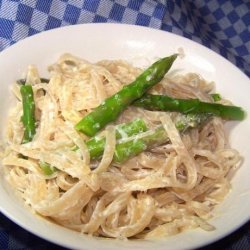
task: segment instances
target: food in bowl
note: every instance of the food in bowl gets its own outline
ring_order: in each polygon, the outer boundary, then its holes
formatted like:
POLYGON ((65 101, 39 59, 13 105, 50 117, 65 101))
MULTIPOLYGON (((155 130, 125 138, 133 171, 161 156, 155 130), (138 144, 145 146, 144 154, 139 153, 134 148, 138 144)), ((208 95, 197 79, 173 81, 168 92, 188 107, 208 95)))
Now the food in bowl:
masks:
POLYGON ((193 73, 182 75, 172 73, 166 74, 178 56, 174 55, 160 59, 144 71, 120 60, 112 61, 108 60, 92 63, 69 54, 63 54, 54 65, 49 66, 50 79, 41 78, 35 66, 29 66, 25 79, 18 80, 13 87, 13 92, 17 98, 16 106, 9 113, 5 145, 2 162, 6 170, 6 178, 15 191, 34 212, 63 226, 80 232, 97 236, 116 238, 152 239, 176 234, 191 228, 200 227, 207 231, 216 229, 209 222, 215 206, 223 201, 230 189, 230 177, 243 160, 238 151, 229 146, 223 124, 228 120, 244 120, 244 111, 213 92, 214 84, 193 73))

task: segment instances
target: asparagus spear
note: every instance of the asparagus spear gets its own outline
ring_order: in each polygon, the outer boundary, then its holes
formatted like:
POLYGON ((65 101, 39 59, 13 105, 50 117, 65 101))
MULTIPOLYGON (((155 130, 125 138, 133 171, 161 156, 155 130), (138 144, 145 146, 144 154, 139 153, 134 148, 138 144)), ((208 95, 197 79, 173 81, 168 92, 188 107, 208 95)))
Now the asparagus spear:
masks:
MULTIPOLYGON (((139 136, 141 138, 117 144, 116 147, 113 162, 122 163, 131 158, 148 149, 152 148, 153 146, 157 146, 161 145, 165 143, 169 140, 168 136, 163 126, 161 126, 153 130, 151 134, 147 134, 145 137, 139 136)), ((185 131, 187 129, 196 127, 201 124, 208 120, 211 115, 207 114, 189 114, 187 115, 182 115, 176 120, 175 125, 177 129, 181 132, 185 131)))
POLYGON ((217 102, 221 100, 221 95, 218 93, 214 93, 212 94, 211 95, 212 99, 213 97, 214 102, 217 102))
MULTIPOLYGON (((138 118, 130 122, 121 124, 116 127, 116 138, 118 139, 127 137, 144 132, 147 130, 146 124, 145 124, 144 120, 138 118)), ((87 141, 86 144, 90 154, 90 157, 93 161, 93 159, 97 159, 103 154, 105 146, 106 140, 104 137, 100 137, 96 136, 87 141)), ((43 171, 45 175, 50 175, 54 173, 57 169, 49 164, 45 162, 40 162, 40 166, 43 171)), ((72 150, 76 151, 77 150, 79 149, 76 145, 72 150)))
POLYGON ((51 175, 57 171, 57 168, 56 168, 45 162, 40 161, 40 166, 42 170, 45 175, 51 175))
POLYGON ((150 88, 159 82, 164 76, 170 68, 177 57, 177 54, 160 59, 147 69, 143 73, 137 77, 135 81, 125 87, 114 95, 106 99, 105 101, 86 116, 75 126, 76 130, 84 133, 89 136, 93 136, 100 130, 110 122, 114 121, 124 109, 134 101, 139 98, 150 88))
POLYGON ((22 120, 24 128, 24 134, 23 141, 21 142, 26 143, 32 141, 36 131, 35 124, 35 106, 33 94, 33 90, 31 85, 22 85, 20 89, 21 94, 22 98, 23 112, 22 120))
MULTIPOLYGON (((147 129, 145 122, 141 119, 139 118, 132 121, 132 122, 121 124, 116 127, 116 138, 118 139, 131 136, 140 133, 145 132, 147 129)), ((99 137, 97 136, 90 139, 86 142, 86 145, 89 151, 91 160, 92 159, 96 159, 100 157, 103 153, 105 146, 106 139, 103 137, 99 137)))
POLYGON ((142 138, 129 141, 121 143, 116 145, 113 161, 117 163, 121 163, 137 155, 145 150, 149 148, 149 146, 157 145, 161 145, 162 144, 168 140, 168 138, 166 134, 165 130, 162 126, 152 131, 152 133, 142 138))
MULTIPOLYGON (((152 148, 153 146, 157 146, 167 142, 169 138, 163 126, 159 126, 159 127, 151 131, 151 133, 146 132, 146 135, 140 134, 140 138, 123 142, 117 144, 114 155, 113 162, 118 163, 122 163, 131 158, 137 155, 145 150, 152 148)), ((193 128, 198 126, 204 122, 209 119, 210 115, 208 114, 190 114, 186 115, 181 115, 176 119, 175 124, 177 129, 181 132, 185 131, 186 129, 193 128)), ((86 142, 87 146, 90 151, 90 156, 92 153, 91 159, 95 159, 103 153, 105 142, 104 138, 98 141, 95 137, 86 142), (93 143, 90 148, 88 142, 93 143)), ((50 175, 56 171, 56 168, 53 169, 46 163, 42 165, 43 172, 50 175)), ((115 135, 119 138, 118 134, 115 135)), ((139 119, 141 123, 142 120, 139 119)))
POLYGON ((137 118, 130 122, 117 125, 116 130, 116 137, 117 139, 129 137, 136 134, 144 132, 147 130, 147 127, 144 120, 140 118, 137 118))
MULTIPOLYGON (((23 141, 21 142, 26 143, 32 141, 36 131, 35 124, 35 106, 33 94, 33 90, 31 85, 23 85, 20 87, 21 97, 22 95, 23 113, 22 120, 24 127, 24 134, 23 141)), ((40 162, 40 166, 45 175, 50 175, 52 174, 57 170, 49 164, 45 162, 40 162)), ((24 157, 26 156, 22 156, 20 157, 24 157)))
POLYGON ((196 114, 201 113, 207 113, 222 117, 223 119, 236 120, 243 120, 245 116, 245 113, 241 107, 224 105, 216 103, 203 102, 198 99, 180 99, 169 97, 170 96, 145 94, 143 97, 133 103, 133 105, 145 108, 151 110, 175 111, 187 114, 190 113, 196 114))

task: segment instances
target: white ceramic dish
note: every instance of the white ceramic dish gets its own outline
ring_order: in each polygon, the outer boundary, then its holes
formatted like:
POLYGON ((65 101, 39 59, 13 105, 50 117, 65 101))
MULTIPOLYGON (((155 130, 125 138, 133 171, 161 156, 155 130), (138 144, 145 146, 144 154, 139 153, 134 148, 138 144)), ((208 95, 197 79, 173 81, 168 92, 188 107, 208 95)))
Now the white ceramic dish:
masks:
MULTIPOLYGON (((246 110, 250 115, 250 103, 249 99, 250 87, 249 79, 233 65, 220 56, 208 49, 187 39, 166 32, 135 26, 112 24, 86 24, 57 29, 42 33, 24 40, 0 53, 0 81, 1 85, 0 100, 0 115, 1 137, 3 132, 7 110, 10 105, 11 95, 9 87, 14 80, 20 77, 30 63, 38 65, 41 75, 46 75, 46 67, 57 59, 59 55, 65 52, 69 52, 94 62, 101 59, 125 59, 140 65, 144 65, 157 57, 162 57, 177 51, 181 46, 184 50, 185 58, 175 63, 174 68, 189 71, 197 72, 207 79, 215 81, 218 92, 246 110)), ((234 148, 238 149, 244 157, 243 165, 232 181, 232 190, 225 200, 216 210, 217 216, 210 221, 217 229, 212 232, 206 232, 200 229, 185 232, 181 234, 157 241, 125 241, 97 239, 79 234, 51 223, 30 213, 15 196, 12 190, 4 180, 2 168, 0 165, 0 211, 12 220, 27 230, 45 239, 65 247, 77 249, 145 249, 193 249, 213 242, 227 235, 248 221, 250 216, 250 147, 248 147, 250 135, 250 121, 249 117, 241 123, 230 122, 228 128, 230 132, 230 141, 234 148)))

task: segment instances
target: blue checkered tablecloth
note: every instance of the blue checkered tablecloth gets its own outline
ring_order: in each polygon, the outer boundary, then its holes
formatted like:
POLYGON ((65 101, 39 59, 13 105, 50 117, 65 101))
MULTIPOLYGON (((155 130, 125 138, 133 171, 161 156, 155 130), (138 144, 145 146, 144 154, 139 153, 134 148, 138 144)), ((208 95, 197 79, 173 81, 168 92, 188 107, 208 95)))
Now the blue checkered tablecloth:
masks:
MULTIPOLYGON (((204 45, 225 57, 250 77, 250 0, 0 0, 0 51, 27 37, 43 31, 63 26, 84 23, 109 22, 133 24, 137 25, 146 26, 171 32, 188 38, 204 45)), ((9 220, 0 213, 0 249, 62 249, 35 236, 22 229, 9 220)), ((250 222, 233 234, 218 242, 202 249, 250 249, 250 222)))

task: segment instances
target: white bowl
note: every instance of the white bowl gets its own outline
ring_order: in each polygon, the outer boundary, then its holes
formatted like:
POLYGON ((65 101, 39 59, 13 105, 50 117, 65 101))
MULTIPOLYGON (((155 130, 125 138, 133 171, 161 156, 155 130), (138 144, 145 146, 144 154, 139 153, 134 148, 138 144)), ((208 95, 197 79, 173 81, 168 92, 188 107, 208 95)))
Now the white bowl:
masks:
MULTIPOLYGON (((187 39, 166 32, 135 26, 112 24, 84 24, 56 29, 33 36, 14 45, 0 53, 0 81, 1 85, 0 100, 0 117, 1 135, 4 131, 7 111, 11 103, 10 84, 20 77, 30 63, 36 64, 42 75, 46 75, 46 67, 57 59, 60 54, 68 52, 94 62, 101 59, 125 59, 138 65, 144 66, 156 58, 171 54, 180 48, 184 49, 185 57, 174 65, 175 69, 197 72, 205 78, 216 82, 217 91, 237 105, 242 107, 250 114, 250 83, 248 77, 229 62, 220 56, 208 49, 187 39)), ((16 223, 32 233, 61 246, 78 249, 158 249, 191 249, 205 245, 224 237, 248 221, 250 217, 250 149, 249 145, 250 131, 249 115, 243 122, 230 122, 227 128, 230 133, 230 143, 238 150, 244 158, 244 162, 232 182, 232 190, 221 205, 216 209, 217 216, 210 221, 217 229, 211 233, 198 229, 187 231, 181 234, 155 241, 125 241, 98 239, 77 233, 49 222, 31 213, 13 193, 11 188, 4 180, 2 165, 0 168, 0 211, 16 223)))

